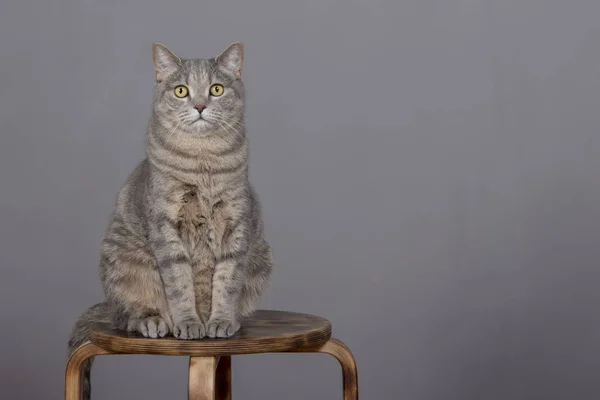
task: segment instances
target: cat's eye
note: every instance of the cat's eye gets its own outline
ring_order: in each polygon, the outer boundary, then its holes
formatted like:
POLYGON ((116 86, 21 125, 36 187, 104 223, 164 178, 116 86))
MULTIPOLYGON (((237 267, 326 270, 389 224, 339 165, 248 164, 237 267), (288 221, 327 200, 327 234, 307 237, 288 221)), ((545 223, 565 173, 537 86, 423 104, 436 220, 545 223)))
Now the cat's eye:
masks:
POLYGON ((210 91, 211 95, 217 97, 222 95, 224 90, 223 86, 220 84, 215 84, 210 87, 210 91))
POLYGON ((187 96, 188 94, 188 89, 187 87, 183 85, 178 85, 180 86, 175 87, 174 92, 176 97, 181 98, 183 98, 187 96))

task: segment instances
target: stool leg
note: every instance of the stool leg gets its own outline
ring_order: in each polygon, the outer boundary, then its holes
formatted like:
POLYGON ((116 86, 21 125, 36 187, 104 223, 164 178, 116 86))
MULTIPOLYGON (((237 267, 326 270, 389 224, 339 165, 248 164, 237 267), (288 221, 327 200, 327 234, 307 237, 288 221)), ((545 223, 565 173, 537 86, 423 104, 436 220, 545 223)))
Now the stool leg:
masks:
POLYGON ((331 355, 337 359, 341 365, 343 374, 343 400, 358 400, 358 379, 356 362, 353 355, 348 347, 340 341, 332 338, 322 346, 314 351, 331 355))
POLYGON ((231 356, 221 356, 218 363, 216 374, 216 400, 232 400, 231 389, 231 356))
POLYGON ((216 388, 215 384, 216 380, 216 374, 219 357, 190 357, 188 377, 188 400, 216 400, 216 388))
POLYGON ((82 368, 86 361, 95 356, 99 355, 110 354, 105 350, 92 344, 88 341, 74 351, 69 358, 65 373, 65 400, 80 400, 82 388, 82 368))

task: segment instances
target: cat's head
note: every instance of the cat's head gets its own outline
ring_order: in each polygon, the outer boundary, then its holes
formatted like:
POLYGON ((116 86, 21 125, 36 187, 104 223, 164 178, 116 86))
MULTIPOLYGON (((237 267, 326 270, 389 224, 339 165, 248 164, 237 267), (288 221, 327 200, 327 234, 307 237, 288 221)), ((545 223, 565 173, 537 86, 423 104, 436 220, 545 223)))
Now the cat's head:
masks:
POLYGON ((167 129, 199 136, 206 136, 215 134, 226 135, 235 135, 241 132, 244 109, 244 89, 241 77, 243 58, 243 44, 234 43, 216 57, 208 59, 181 59, 163 45, 156 42, 153 46, 153 55, 156 78, 153 109, 155 117, 160 124, 167 129))

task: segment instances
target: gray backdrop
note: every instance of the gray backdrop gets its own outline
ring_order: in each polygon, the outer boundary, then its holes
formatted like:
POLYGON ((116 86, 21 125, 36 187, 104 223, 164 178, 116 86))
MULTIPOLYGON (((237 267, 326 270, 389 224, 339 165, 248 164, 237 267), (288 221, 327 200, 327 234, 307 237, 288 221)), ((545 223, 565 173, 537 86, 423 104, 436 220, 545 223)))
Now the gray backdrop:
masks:
MULTIPOLYGON (((248 129, 251 145, 251 176, 263 202, 268 237, 275 250, 277 268, 262 307, 316 313, 332 320, 335 334, 355 351, 362 399, 461 400, 599 399, 600 395, 600 269, 600 77, 600 3, 596 0, 330 0, 278 1, 7 0, 0 5, 0 259, 1 263, 0 394, 1 399, 61 399, 66 339, 77 314, 102 297, 97 272, 100 243, 118 188, 143 155, 144 131, 150 111, 152 81, 151 42, 164 42, 183 57, 211 57, 237 39, 246 42, 245 78, 248 94, 248 129)), ((334 359, 321 355, 260 355, 234 358, 234 393, 238 399, 340 399, 341 373, 334 359)), ((94 399, 184 399, 187 375, 185 358, 123 356, 99 359, 93 373, 94 399)))

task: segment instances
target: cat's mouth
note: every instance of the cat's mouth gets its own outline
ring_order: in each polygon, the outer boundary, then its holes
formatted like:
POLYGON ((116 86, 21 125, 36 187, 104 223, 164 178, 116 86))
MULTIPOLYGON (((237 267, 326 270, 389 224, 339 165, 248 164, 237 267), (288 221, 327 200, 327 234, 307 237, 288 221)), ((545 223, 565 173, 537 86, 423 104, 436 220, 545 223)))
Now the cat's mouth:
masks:
POLYGON ((212 123, 206 119, 199 115, 196 119, 191 122, 191 124, 194 128, 200 132, 203 132, 208 130, 212 127, 212 123))

